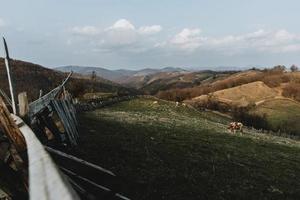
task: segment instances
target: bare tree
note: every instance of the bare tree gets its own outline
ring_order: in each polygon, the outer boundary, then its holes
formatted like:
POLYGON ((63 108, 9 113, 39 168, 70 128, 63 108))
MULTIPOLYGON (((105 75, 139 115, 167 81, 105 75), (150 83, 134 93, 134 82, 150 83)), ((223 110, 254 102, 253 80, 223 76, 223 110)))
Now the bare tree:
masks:
POLYGON ((291 71, 294 72, 298 71, 298 67, 297 66, 293 64, 290 68, 291 71))

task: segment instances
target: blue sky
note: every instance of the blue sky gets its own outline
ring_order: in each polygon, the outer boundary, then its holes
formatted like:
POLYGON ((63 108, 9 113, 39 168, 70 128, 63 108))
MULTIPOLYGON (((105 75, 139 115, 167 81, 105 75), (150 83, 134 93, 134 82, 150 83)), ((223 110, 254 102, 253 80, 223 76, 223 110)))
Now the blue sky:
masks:
POLYGON ((0 0, 1 9, 0 16, 0 35, 6 36, 12 57, 40 64, 49 67, 68 65, 98 66, 113 69, 123 68, 134 69, 149 67, 157 68, 169 66, 205 69, 221 66, 264 66, 300 64, 300 25, 298 21, 300 17, 300 1, 294 0, 254 0, 250 1, 242 0, 159 0, 144 1, 140 0, 25 0, 0 0))

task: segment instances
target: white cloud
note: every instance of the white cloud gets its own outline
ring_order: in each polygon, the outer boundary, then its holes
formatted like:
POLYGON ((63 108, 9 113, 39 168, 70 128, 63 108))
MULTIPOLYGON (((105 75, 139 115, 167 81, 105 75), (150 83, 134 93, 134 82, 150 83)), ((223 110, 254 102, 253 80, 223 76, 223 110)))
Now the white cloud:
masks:
POLYGON ((138 31, 140 34, 144 34, 147 35, 159 33, 162 29, 163 28, 159 25, 153 25, 151 26, 143 26, 138 29, 138 31))
POLYGON ((286 30, 267 31, 262 29, 254 32, 244 34, 236 35, 231 35, 216 37, 203 36, 200 29, 193 29, 185 28, 170 39, 169 41, 165 42, 158 43, 154 46, 161 48, 166 47, 177 50, 181 50, 189 53, 189 52, 205 50, 228 55, 240 54, 249 51, 273 53, 278 53, 293 52, 300 51, 300 35, 291 33, 286 30))
POLYGON ((206 39, 207 38, 203 37, 200 35, 201 31, 200 29, 190 29, 186 28, 184 29, 173 37, 170 41, 170 44, 173 45, 178 48, 184 50, 192 51, 196 49, 202 45, 202 44, 206 39))
POLYGON ((85 26, 81 27, 75 26, 77 27, 73 27, 71 30, 72 33, 82 35, 90 36, 99 34, 101 32, 100 29, 96 28, 98 27, 92 26, 85 26))
POLYGON ((121 19, 117 21, 113 24, 113 25, 105 29, 105 31, 103 35, 102 36, 102 44, 106 46, 114 46, 112 47, 118 46, 122 46, 131 44, 136 42, 137 39, 137 35, 135 26, 129 21, 125 19, 121 19))
POLYGON ((215 39, 215 44, 218 44, 217 47, 230 49, 231 48, 246 49, 261 52, 261 51, 270 53, 283 52, 299 51, 299 48, 296 47, 300 45, 300 35, 294 34, 289 32, 285 30, 267 31, 262 29, 255 32, 242 35, 233 36, 229 39, 225 37, 217 39, 215 39))
POLYGON ((119 20, 115 22, 112 26, 107 29, 108 30, 135 30, 135 26, 129 21, 125 19, 119 19, 119 20))
POLYGON ((95 26, 72 27, 71 32, 81 36, 80 38, 72 38, 72 41, 83 39, 85 39, 80 41, 90 41, 94 48, 110 51, 114 51, 143 52, 155 49, 159 51, 163 51, 171 55, 173 51, 178 51, 185 52, 185 54, 198 54, 201 52, 208 52, 212 54, 230 56, 234 55, 252 53, 259 53, 263 52, 272 54, 277 53, 281 53, 300 52, 300 34, 295 34, 283 29, 279 30, 268 30, 260 29, 256 31, 248 33, 215 37, 205 35, 200 28, 184 28, 173 36, 168 39, 161 38, 161 35, 154 35, 162 31, 162 27, 159 25, 148 25, 137 27, 127 19, 120 19, 106 28, 102 28, 95 26))
MULTIPOLYGON (((70 31, 74 34, 82 36, 81 38, 86 39, 91 40, 94 46, 93 48, 98 48, 102 50, 105 49, 110 49, 116 51, 123 50, 127 50, 131 52, 135 52, 144 51, 152 45, 149 46, 149 42, 153 40, 153 36, 151 39, 144 36, 152 35, 161 31, 162 27, 159 25, 142 26, 137 28, 130 21, 126 19, 119 19, 114 23, 110 26, 106 28, 102 28, 94 26, 73 27, 70 31)), ((78 41, 80 38, 77 38, 78 41)))

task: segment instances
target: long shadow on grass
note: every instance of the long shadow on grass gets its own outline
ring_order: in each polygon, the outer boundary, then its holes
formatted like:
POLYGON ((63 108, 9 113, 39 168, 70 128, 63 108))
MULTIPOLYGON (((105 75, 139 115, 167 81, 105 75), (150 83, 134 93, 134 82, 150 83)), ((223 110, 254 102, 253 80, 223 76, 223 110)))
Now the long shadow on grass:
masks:
POLYGON ((105 118, 97 118, 93 115, 81 114, 80 121, 81 144, 77 152, 78 156, 107 168, 113 171, 123 178, 125 185, 122 190, 124 194, 134 199, 190 199, 296 199, 300 197, 300 149, 256 141, 249 139, 212 132, 211 130, 195 130, 184 127, 167 128, 153 124, 132 124, 125 121, 120 122, 105 118))

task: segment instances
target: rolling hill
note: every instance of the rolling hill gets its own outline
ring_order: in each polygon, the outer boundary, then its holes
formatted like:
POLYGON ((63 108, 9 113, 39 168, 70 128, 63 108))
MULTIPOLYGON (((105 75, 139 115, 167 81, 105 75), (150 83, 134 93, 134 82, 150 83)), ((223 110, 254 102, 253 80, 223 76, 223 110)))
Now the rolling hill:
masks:
POLYGON ((278 91, 275 89, 268 87, 267 85, 260 81, 257 81, 222 90, 219 90, 208 95, 202 95, 198 97, 193 98, 192 101, 207 101, 209 97, 210 98, 212 97, 217 101, 221 101, 219 102, 225 103, 236 106, 247 106, 251 103, 255 103, 255 104, 266 99, 275 98, 275 97, 280 95, 278 91))
POLYGON ((74 66, 65 66, 61 67, 55 68, 57 71, 68 72, 72 71, 82 75, 91 75, 93 71, 96 72, 97 76, 101 77, 105 79, 113 81, 117 80, 122 77, 131 75, 135 73, 134 71, 126 70, 111 70, 103 68, 97 67, 92 67, 74 66))
POLYGON ((188 199, 192 200, 201 199, 298 199, 300 195, 299 187, 300 169, 300 149, 299 142, 291 139, 264 134, 256 130, 245 128, 243 134, 231 134, 226 130, 230 119, 215 114, 209 111, 200 112, 188 107, 175 107, 175 103, 154 99, 138 98, 86 113, 82 113, 79 118, 81 122, 79 128, 82 133, 81 140, 81 147, 77 150, 76 155, 112 170, 128 184, 121 190, 133 199, 147 200, 154 199, 171 199, 175 200, 188 199), (159 103, 153 104, 154 100, 159 103))
POLYGON ((169 67, 158 69, 147 68, 139 70, 127 70, 123 69, 117 70, 109 70, 104 68, 92 67, 68 66, 55 68, 56 70, 66 72, 73 71, 79 74, 90 76, 94 71, 98 76, 112 81, 118 83, 127 87, 138 89, 142 91, 147 94, 156 94, 161 91, 194 87, 199 86, 200 84, 212 82, 223 78, 236 73, 239 71, 211 71, 213 70, 192 71, 186 70, 181 68, 169 67))
POLYGON ((181 99, 185 100, 197 97, 202 95, 206 95, 217 91, 226 89, 258 81, 262 82, 271 88, 276 88, 284 86, 284 84, 288 84, 290 86, 289 93, 283 91, 283 95, 287 97, 297 96, 297 83, 300 83, 300 72, 286 72, 278 69, 276 67, 268 69, 261 70, 255 69, 242 71, 233 73, 229 73, 225 76, 216 79, 212 79, 211 81, 203 83, 199 85, 193 85, 192 87, 171 89, 159 92, 157 95, 160 98, 171 100, 176 100, 176 96, 181 99))
POLYGON ((166 67, 161 69, 157 69, 147 68, 139 70, 129 70, 125 69, 111 70, 104 68, 98 67, 94 67, 74 66, 61 66, 63 67, 59 67, 55 68, 56 70, 64 72, 68 72, 73 71, 79 74, 86 75, 91 75, 93 71, 96 72, 97 76, 101 77, 105 79, 120 83, 124 83, 124 80, 128 79, 130 77, 141 76, 145 76, 161 72, 171 72, 180 71, 184 71, 186 70, 180 68, 166 67))
MULTIPOLYGON (((43 67, 39 65, 27 62, 16 60, 11 60, 11 71, 15 87, 16 93, 17 94, 21 92, 26 91, 30 100, 38 99, 40 88, 45 93, 50 91, 60 84, 66 77, 68 73, 59 72, 54 70, 43 67)), ((66 86, 74 95, 81 95, 87 92, 93 91, 98 92, 112 92, 129 93, 133 93, 138 92, 133 89, 129 89, 98 77, 96 80, 92 80, 88 77, 85 77, 81 75, 74 74, 69 81, 66 86)), ((2 90, 9 94, 7 77, 6 70, 3 58, 0 58, 0 85, 2 90)))
POLYGON ((274 74, 268 76, 268 74, 261 72, 256 76, 259 78, 263 78, 264 82, 260 81, 255 81, 248 83, 242 84, 241 77, 249 76, 243 80, 257 80, 257 78, 248 78, 256 74, 252 72, 249 74, 243 72, 240 74, 236 74, 223 80, 220 80, 213 83, 211 87, 213 92, 195 97, 190 100, 186 100, 185 102, 198 107, 213 109, 232 114, 238 120, 240 120, 246 124, 256 127, 275 131, 276 132, 282 132, 279 134, 296 136, 298 139, 300 135, 300 126, 296 122, 300 120, 300 104, 297 98, 291 98, 293 97, 297 97, 297 94, 291 93, 299 90, 292 90, 290 95, 287 96, 285 91, 288 85, 292 83, 296 83, 300 81, 298 72, 293 73, 289 72, 274 75, 274 74), (221 83, 226 83, 239 86, 229 87, 225 85, 226 89, 222 89, 218 90, 218 86, 221 83), (260 126, 257 120, 263 123, 260 126), (276 84, 269 82, 270 80, 275 82, 276 84), (234 80, 238 80, 239 78, 240 80, 234 83, 234 80))
POLYGON ((298 136, 300 136, 300 122, 299 124, 300 116, 300 103, 296 101, 286 98, 273 98, 275 99, 270 99, 259 103, 256 107, 255 107, 249 112, 252 113, 257 114, 261 116, 265 116, 269 123, 271 129, 276 130, 281 130, 281 132, 285 132, 291 135, 298 136))
POLYGON ((162 91, 176 89, 188 88, 193 87, 216 80, 229 75, 235 72, 219 72, 208 70, 193 72, 182 71, 166 72, 161 72, 148 75, 140 76, 133 76, 120 82, 129 87, 135 88, 144 91, 145 93, 154 95, 162 91))

